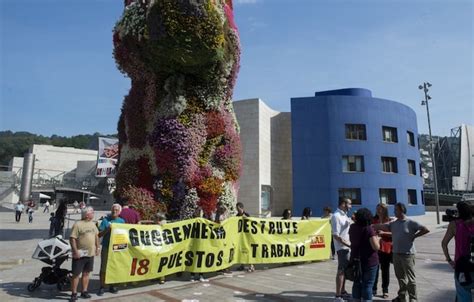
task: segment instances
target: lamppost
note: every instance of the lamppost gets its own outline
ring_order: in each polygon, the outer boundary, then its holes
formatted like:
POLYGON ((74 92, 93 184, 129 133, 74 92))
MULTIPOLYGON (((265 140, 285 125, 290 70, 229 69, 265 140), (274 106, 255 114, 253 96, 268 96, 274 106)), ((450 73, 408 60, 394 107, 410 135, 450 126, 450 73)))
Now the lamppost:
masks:
MULTIPOLYGON (((82 201, 84 204, 85 195, 84 190, 88 190, 89 188, 89 183, 88 181, 84 181, 83 180, 81 189, 83 190, 82 195, 82 201)), ((88 193, 87 193, 88 195, 90 194, 88 193)))
POLYGON ((418 86, 419 89, 424 91, 424 100, 422 100, 421 105, 425 105, 427 110, 427 115, 429 131, 429 141, 431 157, 433 168, 434 187, 435 193, 435 201, 437 220, 437 224, 440 224, 439 205, 438 187, 437 180, 437 173, 435 157, 434 150, 434 143, 432 139, 430 119, 429 108, 429 101, 432 98, 428 94, 429 89, 427 89, 433 85, 428 82, 424 82, 423 85, 418 86))

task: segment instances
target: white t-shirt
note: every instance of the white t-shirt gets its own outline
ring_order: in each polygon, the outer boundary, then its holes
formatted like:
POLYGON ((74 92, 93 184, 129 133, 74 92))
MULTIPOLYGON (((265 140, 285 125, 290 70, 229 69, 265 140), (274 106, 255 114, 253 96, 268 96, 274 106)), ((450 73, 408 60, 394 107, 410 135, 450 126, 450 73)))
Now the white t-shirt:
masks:
POLYGON ((17 203, 15 206, 15 210, 21 212, 24 210, 24 205, 21 203, 17 203))
MULTIPOLYGON (((341 237, 344 241, 349 242, 349 229, 351 224, 351 220, 344 211, 338 208, 332 216, 331 218, 332 234, 341 237)), ((343 249, 349 249, 348 247, 342 244, 338 241, 333 239, 334 240, 334 244, 336 251, 343 249)))

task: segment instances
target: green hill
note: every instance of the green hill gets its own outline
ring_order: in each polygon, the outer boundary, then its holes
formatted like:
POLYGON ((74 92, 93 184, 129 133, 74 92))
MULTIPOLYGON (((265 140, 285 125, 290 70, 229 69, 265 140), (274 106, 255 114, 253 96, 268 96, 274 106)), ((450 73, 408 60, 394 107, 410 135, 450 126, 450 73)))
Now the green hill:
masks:
POLYGON ((27 132, 0 131, 0 165, 4 166, 8 165, 13 156, 22 157, 33 144, 44 144, 62 147, 72 147, 82 149, 87 149, 98 150, 98 137, 116 137, 116 135, 103 135, 99 133, 72 136, 70 137, 64 137, 56 135, 49 137, 34 134, 27 132))

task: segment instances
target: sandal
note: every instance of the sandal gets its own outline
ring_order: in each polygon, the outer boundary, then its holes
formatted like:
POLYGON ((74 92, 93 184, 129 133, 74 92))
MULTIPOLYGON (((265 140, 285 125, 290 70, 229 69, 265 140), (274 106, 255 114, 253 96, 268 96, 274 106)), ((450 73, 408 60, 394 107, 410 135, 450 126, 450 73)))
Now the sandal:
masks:
POLYGON ((390 297, 389 296, 388 293, 383 293, 382 298, 386 299, 390 297))

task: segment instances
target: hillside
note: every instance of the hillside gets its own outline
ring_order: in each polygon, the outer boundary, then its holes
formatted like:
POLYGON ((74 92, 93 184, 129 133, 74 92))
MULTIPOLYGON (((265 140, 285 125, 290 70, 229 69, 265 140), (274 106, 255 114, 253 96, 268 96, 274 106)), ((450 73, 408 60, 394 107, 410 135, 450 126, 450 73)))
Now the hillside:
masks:
POLYGON ((79 135, 69 137, 65 137, 54 135, 50 137, 24 132, 0 131, 0 165, 7 166, 13 156, 22 157, 33 144, 45 144, 63 147, 72 147, 82 149, 87 149, 98 150, 98 137, 116 137, 116 135, 103 135, 99 133, 79 135))

